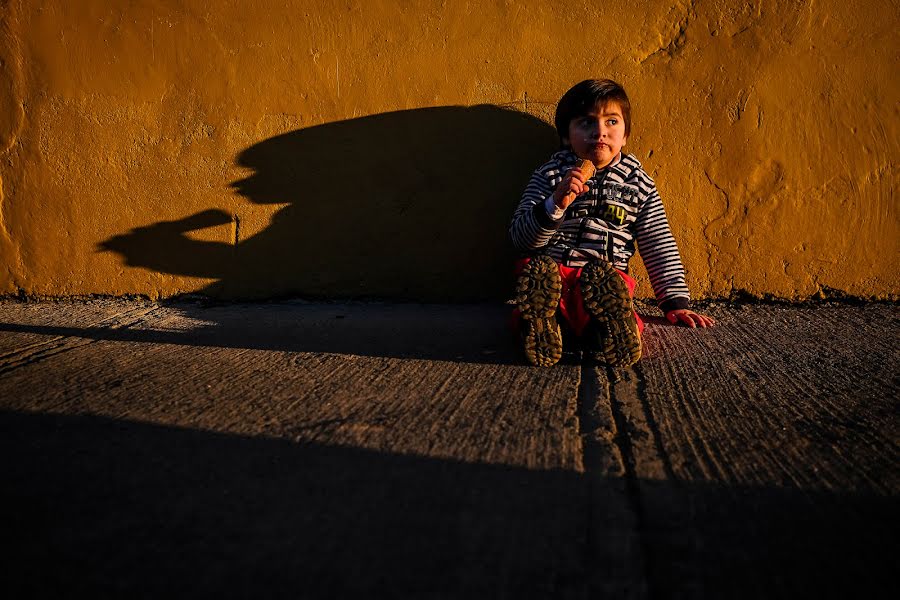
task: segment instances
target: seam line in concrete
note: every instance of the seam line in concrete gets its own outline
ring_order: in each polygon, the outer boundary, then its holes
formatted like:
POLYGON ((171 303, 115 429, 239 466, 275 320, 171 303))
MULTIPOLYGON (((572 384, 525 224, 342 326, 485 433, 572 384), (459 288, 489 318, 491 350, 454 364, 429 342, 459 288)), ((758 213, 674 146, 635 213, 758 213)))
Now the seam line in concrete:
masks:
POLYGON ((617 396, 614 386, 609 384, 609 380, 619 380, 614 376, 613 369, 607 368, 606 374, 608 397, 615 427, 615 434, 613 439, 622 456, 625 475, 625 488, 630 507, 635 516, 637 532, 640 546, 641 572, 648 592, 647 597, 651 598, 658 597, 654 590, 655 586, 652 576, 652 550, 647 533, 647 519, 637 474, 637 461, 631 439, 626 415, 623 409, 622 402, 617 396))
POLYGON ((597 501, 596 487, 600 478, 605 476, 604 469, 603 452, 618 452, 616 458, 623 468, 626 497, 628 508, 635 516, 640 554, 637 558, 640 564, 636 572, 640 574, 642 582, 650 593, 650 584, 647 554, 649 549, 644 532, 644 512, 636 477, 633 455, 621 410, 614 408, 614 392, 608 371, 602 396, 607 400, 613 420, 605 426, 600 416, 598 405, 601 395, 600 382, 594 367, 582 364, 578 395, 579 432, 582 439, 583 465, 588 484, 587 532, 584 559, 588 571, 586 586, 589 597, 595 597, 602 594, 590 572, 591 567, 600 557, 594 532, 596 528, 594 506, 597 501), (608 445, 604 445, 597 437, 604 428, 609 436, 608 445))
POLYGON ((596 401, 596 382, 589 378, 588 373, 590 369, 583 364, 580 369, 580 378, 576 396, 577 405, 576 409, 579 422, 579 435, 581 439, 581 460, 587 481, 588 491, 587 496, 585 544, 582 558, 586 574, 584 583, 586 592, 589 596, 593 596, 591 567, 598 559, 597 543, 594 532, 595 525, 594 505, 596 501, 595 478, 597 477, 599 448, 593 434, 599 424, 593 408, 596 401))
POLYGON ((647 392, 646 378, 643 369, 640 364, 634 366, 633 371, 636 376, 637 382, 636 394, 640 402, 647 424, 652 436, 657 455, 661 461, 666 478, 671 481, 675 480, 674 472, 668 455, 665 451, 662 441, 662 434, 651 409, 647 392))

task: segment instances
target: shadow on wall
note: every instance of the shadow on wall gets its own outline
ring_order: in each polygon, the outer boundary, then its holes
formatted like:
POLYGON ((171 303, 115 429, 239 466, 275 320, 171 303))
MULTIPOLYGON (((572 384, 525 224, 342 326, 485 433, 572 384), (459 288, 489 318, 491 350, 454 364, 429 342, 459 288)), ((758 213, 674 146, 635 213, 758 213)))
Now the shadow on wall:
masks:
POLYGON ((312 127, 269 138, 240 153, 237 163, 255 172, 230 186, 254 204, 288 203, 275 214, 269 227, 258 234, 232 244, 191 240, 187 232, 231 222, 233 216, 214 208, 178 220, 141 227, 99 243, 99 248, 121 254, 126 264, 168 274, 218 279, 199 293, 221 298, 258 298, 293 295, 309 297, 382 298, 428 301, 496 300, 509 296, 512 287, 511 264, 515 256, 507 235, 508 223, 531 173, 559 144, 554 129, 534 116, 484 104, 476 107, 443 107, 395 112, 312 127))

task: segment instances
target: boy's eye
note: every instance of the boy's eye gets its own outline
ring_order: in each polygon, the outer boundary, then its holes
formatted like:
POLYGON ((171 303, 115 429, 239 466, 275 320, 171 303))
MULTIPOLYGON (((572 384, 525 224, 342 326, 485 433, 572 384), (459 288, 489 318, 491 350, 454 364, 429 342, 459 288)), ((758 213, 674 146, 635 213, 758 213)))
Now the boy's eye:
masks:
POLYGON ((618 121, 618 120, 614 118, 607 120, 608 125, 616 125, 618 121))

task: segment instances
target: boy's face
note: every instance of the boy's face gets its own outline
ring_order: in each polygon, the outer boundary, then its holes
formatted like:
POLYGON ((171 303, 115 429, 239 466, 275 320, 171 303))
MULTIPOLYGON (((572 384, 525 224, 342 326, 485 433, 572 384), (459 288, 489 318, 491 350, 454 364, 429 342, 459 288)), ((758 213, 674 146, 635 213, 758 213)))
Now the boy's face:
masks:
POLYGON ((580 158, 592 161, 597 168, 602 168, 608 165, 619 153, 626 142, 625 125, 621 109, 616 101, 609 101, 604 104, 595 106, 584 115, 575 118, 570 121, 568 135, 563 141, 568 143, 576 155, 580 158))

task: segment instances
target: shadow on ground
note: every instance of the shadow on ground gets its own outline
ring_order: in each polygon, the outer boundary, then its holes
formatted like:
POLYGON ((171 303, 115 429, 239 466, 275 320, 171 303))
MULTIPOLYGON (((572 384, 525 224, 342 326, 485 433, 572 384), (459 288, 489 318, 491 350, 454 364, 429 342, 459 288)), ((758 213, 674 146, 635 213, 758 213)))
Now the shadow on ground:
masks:
MULTIPOLYGON (((361 303, 309 303, 287 302, 206 305, 202 303, 175 301, 163 303, 165 316, 125 326, 81 326, 0 322, 0 332, 112 341, 294 352, 303 352, 451 361, 488 364, 527 364, 511 319, 513 306, 504 304, 445 305, 361 303)), ((563 363, 580 363, 579 342, 563 322, 564 348, 563 363)), ((654 329, 658 327, 674 327, 664 319, 642 314, 649 327, 645 330, 645 356, 655 352, 654 329)))
MULTIPOLYGON (((595 597, 599 589, 629 598, 641 585, 604 563, 590 564, 591 545, 628 544, 628 533, 614 524, 586 539, 588 502, 596 522, 610 507, 603 504, 604 490, 622 487, 619 479, 589 480, 576 472, 531 470, 508 466, 476 464, 271 439, 251 438, 84 416, 60 416, 1 411, 0 422, 7 585, 16 597, 61 596, 195 597, 199 596, 476 598, 595 597)), ((730 488, 699 483, 643 482, 644 504, 658 516, 642 524, 649 585, 654 597, 726 598, 841 597, 887 597, 896 560, 896 500, 872 496, 803 491, 789 488, 730 488)))
POLYGON ((307 128, 267 139, 241 152, 236 163, 253 171, 252 175, 229 186, 255 205, 283 204, 265 230, 244 240, 240 234, 240 223, 236 221, 234 244, 192 240, 187 233, 233 221, 234 216, 220 209, 205 210, 176 221, 154 223, 100 242, 99 249, 118 253, 127 265, 167 274, 217 279, 199 293, 218 298, 264 298, 293 295, 315 298, 377 297, 438 302, 498 299, 510 294, 513 253, 507 234, 509 221, 532 171, 546 160, 559 143, 553 128, 533 116, 485 104, 472 107, 441 107, 394 112, 307 128))
POLYGON ((60 326, 0 322, 0 332, 7 332, 111 341, 293 352, 330 353, 348 355, 472 362, 491 364, 522 364, 524 359, 509 323, 511 307, 504 305, 416 305, 364 303, 327 304, 268 303, 223 305, 206 307, 193 303, 167 303, 164 316, 127 326, 60 326))

